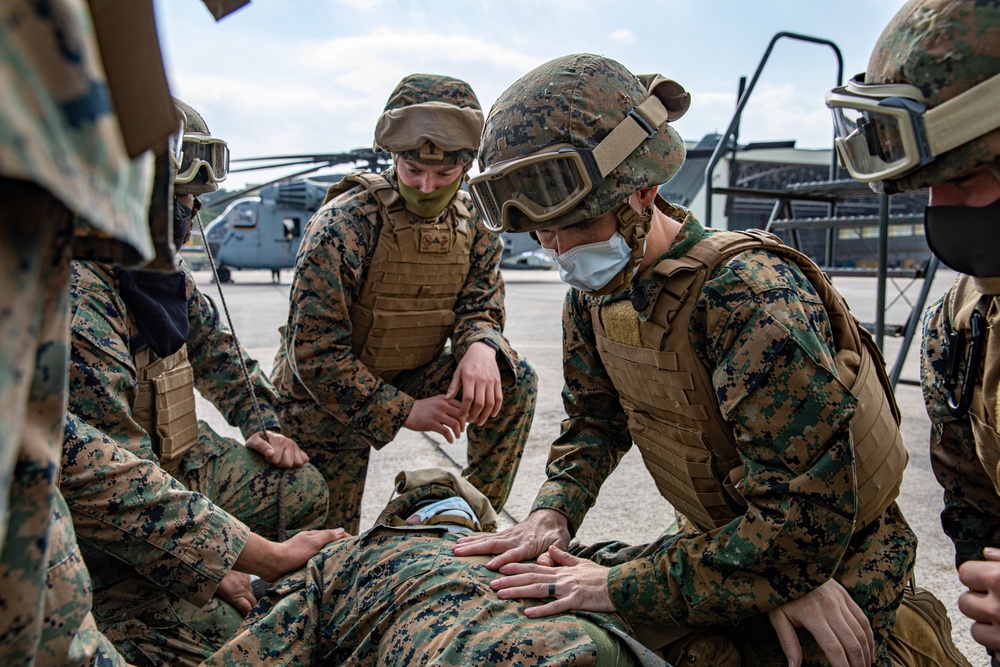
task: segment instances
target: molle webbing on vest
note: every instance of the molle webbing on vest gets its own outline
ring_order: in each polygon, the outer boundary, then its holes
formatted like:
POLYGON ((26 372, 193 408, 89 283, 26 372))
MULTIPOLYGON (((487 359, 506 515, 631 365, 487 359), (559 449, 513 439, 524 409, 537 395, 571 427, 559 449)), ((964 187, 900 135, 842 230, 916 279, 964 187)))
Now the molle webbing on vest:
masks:
POLYGON ((992 368, 998 354, 990 346, 998 346, 998 341, 991 339, 996 330, 994 326, 998 316, 995 296, 983 294, 977 287, 973 278, 960 274, 944 304, 943 320, 952 322, 952 329, 967 336, 971 326, 972 313, 977 310, 987 319, 985 349, 983 365, 976 369, 965 368, 964 372, 977 374, 968 415, 975 441, 977 457, 998 493, 1000 493, 1000 434, 997 430, 998 424, 997 388, 993 388, 989 395, 984 389, 984 369, 992 368))
POLYGON ((147 347, 133 356, 139 379, 138 395, 133 410, 133 418, 150 436, 154 453, 159 457, 161 466, 172 475, 177 473, 181 457, 198 442, 198 426, 195 411, 194 380, 192 367, 188 359, 186 346, 182 346, 179 351, 162 360, 147 347))
POLYGON ((741 252, 764 248, 798 265, 817 292, 828 313, 836 343, 836 367, 841 380, 858 400, 858 408, 851 426, 855 450, 858 493, 857 523, 863 527, 882 514, 897 496, 907 458, 898 427, 899 415, 880 353, 870 336, 858 324, 839 294, 811 260, 770 235, 758 232, 711 233, 681 259, 660 261, 652 270, 666 278, 648 321, 638 324, 643 348, 610 339, 610 332, 628 330, 620 323, 607 320, 638 316, 621 309, 595 306, 592 312, 600 355, 627 411, 631 433, 662 495, 703 531, 724 526, 745 511, 745 500, 734 490, 743 475, 732 429, 722 417, 709 373, 695 354, 688 330, 692 312, 707 279, 721 263, 741 252))
POLYGON ((407 212, 397 191, 382 176, 361 172, 346 176, 344 181, 363 185, 377 200, 382 220, 382 225, 361 293, 351 306, 352 340, 353 353, 376 375, 388 380, 398 371, 413 369, 427 364, 441 353, 452 331, 455 319, 454 305, 468 275, 472 240, 468 209, 457 197, 443 215, 432 222, 422 222, 407 212))

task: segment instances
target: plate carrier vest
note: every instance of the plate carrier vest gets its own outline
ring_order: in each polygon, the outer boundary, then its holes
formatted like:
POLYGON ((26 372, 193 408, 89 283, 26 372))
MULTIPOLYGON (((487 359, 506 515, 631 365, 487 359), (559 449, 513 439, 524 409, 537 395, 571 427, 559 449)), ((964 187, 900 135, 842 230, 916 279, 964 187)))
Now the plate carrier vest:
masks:
POLYGON ((639 322, 628 300, 591 308, 599 353, 627 413, 630 432, 662 496, 704 532, 723 526, 745 513, 746 502, 737 489, 744 474, 731 426, 723 419, 708 371, 696 355, 690 337, 688 322, 706 280, 718 266, 737 254, 762 248, 798 265, 816 290, 829 315, 837 350, 835 361, 840 380, 859 401, 851 426, 855 453, 858 491, 856 525, 861 528, 882 515, 897 497, 908 455, 898 428, 899 414, 880 352, 869 333, 862 328, 828 279, 808 257, 785 245, 772 235, 754 230, 743 232, 712 232, 682 258, 659 261, 652 271, 666 278, 648 321, 639 322), (638 325, 641 347, 609 339, 605 330, 622 330, 606 318, 631 317, 638 325))
POLYGON ((468 275, 473 237, 469 224, 471 212, 457 195, 443 216, 429 222, 419 220, 405 209, 402 198, 383 176, 358 170, 346 176, 328 190, 324 204, 359 184, 375 197, 383 223, 361 292, 350 308, 353 353, 377 376, 389 381, 397 372, 421 367, 440 355, 452 331, 455 320, 454 306, 468 275))
MULTIPOLYGON (((1000 439, 995 418, 997 406, 988 404, 983 388, 983 368, 965 369, 965 373, 976 372, 976 381, 968 414, 974 436, 977 456, 985 471, 993 483, 996 490, 1000 495, 1000 439)), ((975 287, 973 277, 959 273, 954 287, 949 294, 945 304, 947 319, 953 321, 953 328, 956 332, 967 333, 970 328, 970 318, 973 311, 977 309, 986 317, 990 299, 996 298, 982 293, 975 287)), ((986 347, 989 348, 990 327, 986 327, 986 347)))

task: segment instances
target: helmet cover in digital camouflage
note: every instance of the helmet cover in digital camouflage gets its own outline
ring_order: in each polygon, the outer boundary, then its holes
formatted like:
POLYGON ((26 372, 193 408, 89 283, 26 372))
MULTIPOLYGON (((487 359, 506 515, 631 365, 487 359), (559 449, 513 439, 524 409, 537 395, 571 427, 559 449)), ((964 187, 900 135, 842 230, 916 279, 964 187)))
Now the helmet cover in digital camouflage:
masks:
MULTIPOLYGON (((928 107, 932 108, 960 94, 1000 72, 1000 0, 911 0, 900 9, 883 31, 870 57, 865 82, 870 84, 905 83, 918 87, 925 96, 928 107)), ((932 162, 891 182, 896 192, 904 192, 938 184, 964 175, 984 165, 993 165, 1000 157, 1000 129, 995 129, 943 154, 932 162)))
POLYGON ((631 111, 652 93, 661 100, 669 115, 656 131, 605 177, 601 184, 568 213, 540 223, 524 219, 509 231, 522 232, 567 225, 599 216, 613 209, 635 191, 668 182, 684 162, 685 148, 682 138, 668 123, 683 116, 690 104, 690 95, 677 83, 659 76, 637 77, 615 60, 592 54, 574 54, 555 59, 529 72, 507 89, 494 104, 486 121, 479 161, 481 172, 492 165, 528 155, 555 144, 569 144, 577 148, 593 149, 615 129, 631 111))
POLYGON ((402 79, 390 96, 377 122, 375 133, 375 151, 385 150, 405 159, 431 165, 471 164, 478 148, 483 125, 483 114, 481 106, 470 85, 462 80, 442 75, 424 74, 413 74, 402 79))

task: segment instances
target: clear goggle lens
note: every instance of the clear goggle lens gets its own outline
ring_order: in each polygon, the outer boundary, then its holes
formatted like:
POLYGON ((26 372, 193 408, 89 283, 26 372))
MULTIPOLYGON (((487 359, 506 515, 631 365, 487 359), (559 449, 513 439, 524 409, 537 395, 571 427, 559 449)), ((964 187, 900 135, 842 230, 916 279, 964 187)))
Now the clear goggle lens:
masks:
POLYGON ((842 108, 833 110, 837 133, 837 146, 846 167, 857 178, 884 178, 901 173, 920 164, 920 156, 907 154, 907 146, 913 144, 911 128, 902 126, 898 116, 842 108))
POLYGON ((186 134, 183 141, 181 159, 174 182, 183 184, 192 181, 202 167, 206 168, 210 182, 222 182, 228 175, 230 158, 228 146, 225 141, 207 136, 186 134))
POLYGON ((517 227, 516 220, 522 216, 536 222, 542 222, 558 216, 571 209, 592 191, 594 184, 601 182, 592 177, 587 161, 593 159, 588 150, 565 146, 549 148, 545 151, 499 164, 470 180, 469 188, 488 229, 495 232, 517 227))

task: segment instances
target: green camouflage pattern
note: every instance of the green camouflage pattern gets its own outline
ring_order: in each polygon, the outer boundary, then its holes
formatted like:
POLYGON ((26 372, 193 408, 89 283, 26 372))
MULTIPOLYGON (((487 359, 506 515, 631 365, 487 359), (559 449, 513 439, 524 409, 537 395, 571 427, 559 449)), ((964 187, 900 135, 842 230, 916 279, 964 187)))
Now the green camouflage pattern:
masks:
MULTIPOLYGON (((479 158, 480 172, 498 163, 527 155, 554 144, 567 143, 579 148, 595 148, 627 115, 630 110, 649 96, 639 79, 618 62, 605 57, 589 54, 576 54, 555 59, 529 72, 509 87, 493 105, 486 121, 479 158)), ((638 189, 664 184, 669 181, 683 163, 686 152, 682 137, 667 123, 663 123, 653 137, 642 144, 603 180, 601 185, 569 213, 539 224, 522 218, 514 232, 528 232, 543 228, 564 226, 607 213, 638 189)))
MULTIPOLYGON (((880 518, 855 533, 856 504, 855 459, 849 425, 856 409, 863 409, 836 376, 831 325, 820 299, 799 268, 764 250, 738 254, 713 272, 699 295, 688 327, 694 350, 713 381, 722 416, 731 425, 745 476, 738 489, 749 505, 745 514, 709 534, 690 529, 665 534, 652 544, 631 549, 625 558, 610 561, 609 590, 616 607, 631 624, 738 626, 730 635, 747 664, 784 664, 780 649, 765 612, 810 591, 833 577, 844 586, 868 616, 876 638, 878 665, 889 665, 886 644, 902 592, 914 564, 916 539, 894 503, 880 518)), ((617 393, 597 349, 590 307, 625 297, 598 298, 570 288, 564 308, 564 404, 568 417, 550 453, 547 476, 533 507, 560 510, 575 531, 595 501, 601 485, 633 443, 617 393)), ((708 232, 690 214, 665 258, 682 258, 708 232)), ((659 297, 663 278, 649 270, 641 275, 640 285, 650 297, 650 305, 638 317, 649 318, 659 297)), ((808 665, 828 664, 809 633, 799 633, 808 665)))
POLYGON ((153 259, 154 251, 148 228, 147 215, 154 166, 151 157, 132 162, 127 156, 101 64, 87 3, 82 0, 60 0, 42 4, 20 0, 14 0, 0 4, 0 100, 0 176, 39 184, 71 210, 81 215, 77 232, 79 247, 94 246, 88 256, 135 265, 153 259))
MULTIPOLYGON (((945 382, 948 372, 948 359, 951 348, 949 337, 955 330, 954 294, 962 281, 971 280, 968 276, 959 275, 950 289, 924 311, 922 326, 921 351, 921 387, 930 425, 930 449, 931 465, 936 478, 944 490, 944 506, 940 516, 943 530, 954 544, 956 568, 968 560, 984 560, 983 549, 1000 547, 1000 497, 994 484, 995 463, 988 470, 985 452, 983 458, 973 427, 973 411, 956 418, 949 408, 945 382)), ((984 299, 985 310, 995 318, 999 304, 997 296, 984 299)), ((982 374, 975 391, 982 391, 982 374)), ((991 326, 987 331, 987 342, 990 335, 991 326)))
MULTIPOLYGON (((428 102, 443 102, 463 108, 482 109, 477 97, 468 83, 450 76, 418 73, 404 77, 389 96, 383 111, 393 110, 428 102)), ((456 150, 444 151, 443 158, 430 161, 422 158, 420 150, 406 150, 395 152, 398 156, 411 161, 439 165, 471 164, 476 157, 478 145, 456 150)), ((375 142, 376 148, 381 146, 380 136, 376 133, 375 142)), ((388 146, 384 150, 392 150, 388 146)))
POLYGON ((97 659, 108 665, 125 664, 97 631, 91 612, 91 582, 79 553, 73 527, 57 487, 59 461, 66 396, 68 357, 68 291, 72 214, 39 186, 0 177, 0 338, 5 342, 0 349, 0 487, 5 491, 0 496, 0 664, 16 667, 30 665, 89 665, 97 659))
MULTIPOLYGON (((499 347, 498 365, 505 380, 502 411, 482 427, 468 426, 468 465, 463 473, 499 510, 507 499, 531 425, 536 399, 537 376, 526 360, 520 359, 502 333, 505 320, 503 279, 498 269, 502 246, 498 236, 487 233, 468 194, 460 190, 456 195, 472 214, 468 225, 474 230, 469 273, 454 306, 456 321, 450 337, 451 347, 426 366, 397 374, 390 383, 371 373, 352 351, 350 306, 360 296, 383 223, 376 198, 360 185, 337 198, 335 204, 322 207, 310 220, 299 249, 291 285, 289 315, 275 359, 272 375, 281 398, 278 410, 287 435, 295 439, 326 478, 330 496, 328 525, 357 533, 363 489, 370 448, 380 449, 394 439, 411 412, 414 400, 446 392, 457 363, 472 343, 490 339, 499 347)), ((394 184, 392 171, 382 174, 394 184)))
MULTIPOLYGON (((910 0, 897 13, 883 31, 872 52, 865 77, 866 83, 907 83, 921 88, 930 109, 1000 72, 1000 0, 910 0)), ((904 192, 938 184, 962 176, 983 165, 989 165, 1000 159, 1000 129, 995 129, 940 156, 933 162, 892 182, 898 192, 904 192)))
MULTIPOLYGON (((941 515, 943 529, 955 544, 957 566, 968 560, 983 560, 984 547, 1000 547, 1000 498, 993 483, 991 473, 985 469, 978 453, 970 415, 955 418, 950 411, 944 384, 947 373, 947 361, 950 350, 949 336, 955 329, 954 314, 949 305, 955 285, 947 293, 928 307, 924 314, 921 347, 921 383, 926 409, 931 422, 930 447, 932 466, 936 477, 944 489, 944 508, 941 515)), ((998 308, 997 298, 993 296, 991 310, 998 308)))
MULTIPOLYGON (((497 576, 484 565, 491 557, 456 557, 451 552, 458 535, 423 527, 393 528, 386 525, 393 514, 405 518, 417 499, 450 496, 454 492, 434 485, 417 489, 391 501, 374 528, 361 535, 331 543, 298 572, 280 581, 260 600, 235 637, 204 665, 208 667, 235 667, 248 664, 295 665, 336 664, 394 666, 421 664, 501 667, 580 666, 597 664, 597 648, 579 620, 585 618, 601 628, 611 642, 617 643, 613 635, 628 635, 628 626, 614 614, 567 614, 532 620, 522 613, 532 602, 500 599, 488 584, 497 576)), ((640 647, 641 657, 634 656, 625 664, 666 665, 640 647)))
MULTIPOLYGON (((144 654, 149 664, 177 664, 188 651, 199 660, 212 653, 238 625, 240 618, 227 604, 216 601, 198 610, 212 595, 219 580, 229 572, 251 530, 270 539, 278 538, 278 498, 286 505, 289 532, 320 527, 325 520, 327 499, 324 481, 312 466, 282 472, 239 442, 217 435, 205 422, 199 422, 199 443, 185 454, 175 480, 160 468, 148 434, 132 418, 139 381, 128 344, 129 314, 108 268, 88 262, 73 262, 70 292, 72 306, 69 409, 74 421, 67 429, 61 482, 80 535, 94 547, 84 552, 95 581, 94 613, 99 626, 131 661, 144 654), (279 479, 285 475, 284 496, 279 496, 279 479)), ((198 391, 247 436, 260 431, 237 359, 239 353, 249 368, 268 429, 281 430, 271 404, 277 399, 272 385, 222 322, 213 301, 199 290, 185 266, 190 330, 187 345, 198 391)))

